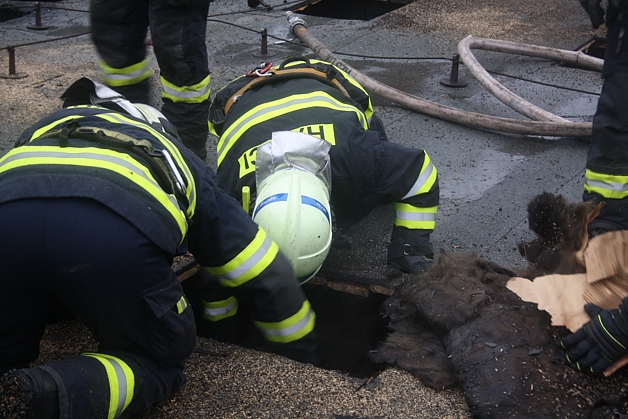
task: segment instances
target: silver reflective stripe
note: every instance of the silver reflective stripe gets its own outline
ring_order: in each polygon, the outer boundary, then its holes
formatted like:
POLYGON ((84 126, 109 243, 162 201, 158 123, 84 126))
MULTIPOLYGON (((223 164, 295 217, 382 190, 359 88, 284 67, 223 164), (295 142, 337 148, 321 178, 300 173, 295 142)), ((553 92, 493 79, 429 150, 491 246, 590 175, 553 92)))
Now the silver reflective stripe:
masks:
MULTIPOLYGON (((271 114, 283 108, 286 113, 291 111, 288 107, 293 107, 305 104, 312 104, 317 101, 327 103, 331 105, 338 110, 355 113, 362 124, 368 126, 366 122, 364 114, 355 107, 338 102, 334 100, 330 97, 325 95, 309 95, 306 97, 295 99, 286 102, 276 103, 272 105, 263 107, 246 118, 238 120, 236 125, 229 127, 227 135, 221 139, 219 143, 220 147, 218 151, 218 162, 220 163, 226 150, 230 148, 233 137, 243 135, 239 132, 245 127, 257 119, 260 119, 259 123, 263 122, 268 119, 262 118, 266 115, 271 114)), ((304 107, 297 110, 306 109, 304 107)))
POLYGON ((270 336, 282 336, 284 337, 289 336, 299 331, 307 326, 313 314, 311 307, 307 314, 304 318, 293 325, 285 328, 272 329, 264 328, 260 329, 263 334, 270 336))
POLYGON ((434 165, 430 162, 426 168, 422 172, 419 176, 414 184, 409 191, 401 200, 411 197, 416 195, 423 185, 427 182, 431 175, 434 169, 434 165))
POLYGON ((234 298, 234 301, 230 304, 224 307, 216 308, 209 308, 205 307, 204 309, 204 313, 209 316, 212 317, 220 316, 229 312, 235 308, 238 307, 238 300, 234 298))
POLYGON ((182 99, 191 99, 195 98, 200 97, 207 94, 210 90, 210 85, 208 84, 201 89, 190 91, 185 91, 177 90, 162 84, 163 92, 170 96, 176 97, 182 99))
POLYGON ((595 189, 601 189, 608 190, 616 192, 628 192, 628 185, 623 183, 615 182, 605 182, 603 181, 590 179, 585 177, 585 185, 595 189))
MULTIPOLYGON (((27 158, 52 158, 72 160, 79 159, 87 159, 100 161, 123 167, 131 172, 140 176, 156 188, 163 191, 156 181, 145 172, 125 159, 119 158, 113 156, 87 152, 75 153, 64 151, 55 152, 51 151, 31 151, 24 148, 20 148, 18 153, 8 155, 0 163, 0 169, 10 163, 27 158)), ((180 210, 179 204, 174 196, 164 192, 164 194, 174 207, 180 210)), ((28 147, 36 149, 40 147, 28 147)), ((45 162, 41 164, 50 164, 45 162)), ((32 163, 27 164, 32 166, 32 163)), ((84 166, 84 164, 79 165, 84 166)))
POLYGON ((266 256, 272 244, 270 237, 266 236, 262 244, 250 257, 237 267, 231 271, 217 276, 220 282, 230 281, 237 278, 243 275, 251 269, 266 256))
POLYGON ((127 385, 126 376, 122 367, 116 360, 109 357, 105 358, 101 358, 101 360, 109 362, 112 366, 116 374, 117 386, 110 385, 110 389, 113 391, 114 387, 118 389, 116 412, 114 417, 117 418, 122 414, 127 396, 127 385))
POLYGON ((108 80, 113 81, 130 81, 140 77, 146 72, 147 66, 145 65, 139 69, 129 73, 119 74, 121 73, 112 73, 108 72, 106 68, 102 70, 106 73, 104 77, 108 80))
POLYGON ((397 210, 395 210, 395 218, 402 220, 411 221, 436 221, 436 213, 426 212, 408 212, 397 210))

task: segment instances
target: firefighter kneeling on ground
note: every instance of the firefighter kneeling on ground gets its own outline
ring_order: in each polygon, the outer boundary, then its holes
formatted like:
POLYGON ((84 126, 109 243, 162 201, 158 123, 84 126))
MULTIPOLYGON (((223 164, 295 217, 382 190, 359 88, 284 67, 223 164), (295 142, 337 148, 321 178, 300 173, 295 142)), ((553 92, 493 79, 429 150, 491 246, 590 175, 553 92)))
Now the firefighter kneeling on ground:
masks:
POLYGON ((102 85, 82 78, 65 93, 67 107, 44 118, 23 133, 15 147, 0 160, 0 221, 4 237, 0 244, 2 267, 0 275, 0 416, 39 418, 120 418, 146 411, 152 405, 166 399, 184 384, 184 363, 195 347, 196 331, 191 308, 171 267, 173 257, 189 250, 216 281, 250 303, 253 316, 265 337, 299 361, 310 361, 315 354, 314 313, 297 282, 288 260, 278 250, 277 246, 232 199, 216 186, 214 172, 175 139, 171 125, 160 112, 145 105, 133 105, 102 85), (39 344, 47 322, 55 316, 58 305, 67 308, 75 318, 85 323, 100 345, 98 350, 32 368, 27 367, 39 356, 39 344))
POLYGON ((331 246, 348 246, 341 232, 361 220, 379 204, 394 204, 395 216, 388 253, 388 276, 392 278, 403 273, 418 273, 428 269, 434 258, 430 235, 434 228, 439 197, 437 170, 424 150, 405 147, 389 142, 381 119, 374 114, 369 94, 348 74, 330 63, 298 57, 286 60, 280 66, 265 63, 234 80, 218 91, 210 106, 210 129, 219 139, 217 147, 217 167, 218 185, 239 201, 259 225, 263 226, 291 261, 301 283, 313 277, 321 266, 331 246))

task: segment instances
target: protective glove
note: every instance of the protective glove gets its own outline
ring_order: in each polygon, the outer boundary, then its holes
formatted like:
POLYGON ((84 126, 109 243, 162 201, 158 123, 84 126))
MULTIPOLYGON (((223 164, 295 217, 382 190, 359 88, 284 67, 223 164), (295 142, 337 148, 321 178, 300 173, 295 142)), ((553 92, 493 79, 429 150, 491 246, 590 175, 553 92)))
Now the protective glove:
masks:
POLYGON ((581 5, 589 16, 592 24, 593 28, 597 29, 600 25, 604 23, 604 15, 605 13, 601 6, 601 0, 579 0, 581 5))
POLYGON ((587 304, 584 308, 592 319, 577 331, 560 341, 559 345, 566 350, 563 360, 576 370, 592 373, 602 373, 613 363, 628 353, 628 319, 622 309, 626 298, 619 309, 604 310, 593 304, 587 304))
POLYGON ((431 233, 423 230, 412 230, 395 226, 392 233, 391 239, 391 243, 388 248, 388 265, 386 275, 390 279, 400 276, 402 272, 416 274, 424 272, 430 268, 434 261, 433 248, 429 239, 431 233))

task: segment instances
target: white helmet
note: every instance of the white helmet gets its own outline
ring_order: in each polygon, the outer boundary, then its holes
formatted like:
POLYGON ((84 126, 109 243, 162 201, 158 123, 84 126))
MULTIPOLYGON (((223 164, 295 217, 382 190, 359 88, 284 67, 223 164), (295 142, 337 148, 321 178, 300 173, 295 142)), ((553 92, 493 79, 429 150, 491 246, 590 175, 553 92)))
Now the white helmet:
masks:
POLYGON ((289 260, 300 284, 307 282, 319 271, 329 251, 332 238, 332 227, 328 188, 316 175, 297 169, 289 169, 274 173, 265 179, 258 188, 255 208, 253 214, 253 220, 265 230, 278 245, 280 250, 289 260))

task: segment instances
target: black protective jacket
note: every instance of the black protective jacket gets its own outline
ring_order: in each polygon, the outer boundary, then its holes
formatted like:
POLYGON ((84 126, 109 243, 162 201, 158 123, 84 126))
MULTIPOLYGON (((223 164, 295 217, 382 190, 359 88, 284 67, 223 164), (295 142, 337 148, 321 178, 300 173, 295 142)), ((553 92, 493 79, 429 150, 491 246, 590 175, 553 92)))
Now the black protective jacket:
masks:
POLYGON ((96 200, 125 218, 168 254, 173 256, 189 250, 214 279, 251 307, 252 314, 263 334, 269 341, 289 345, 298 344, 305 352, 315 350, 302 342, 313 337, 314 314, 295 278, 289 263, 266 233, 255 224, 234 200, 217 187, 214 172, 190 151, 169 135, 130 115, 102 107, 87 105, 62 109, 44 118, 22 134, 15 147, 0 159, 0 203, 29 198, 51 198, 78 197, 96 200), (175 170, 184 183, 177 187, 175 170), (170 165, 164 156, 164 150, 174 163, 170 165))
POLYGON ((220 139, 218 145, 218 184, 232 196, 240 200, 243 186, 249 186, 255 192, 255 157, 257 147, 270 140, 274 131, 296 131, 319 137, 331 144, 330 154, 332 177, 331 204, 339 228, 347 228, 360 220, 378 205, 395 203, 396 226, 408 230, 428 232, 433 231, 439 196, 437 173, 427 154, 422 149, 403 147, 388 141, 381 121, 373 112, 369 96, 353 78, 328 62, 296 60, 278 68, 319 68, 322 78, 310 74, 272 75, 242 91, 240 90, 253 79, 244 76, 233 81, 218 92, 210 109, 210 127, 220 139), (334 84, 333 80, 340 81, 341 87, 334 84))

